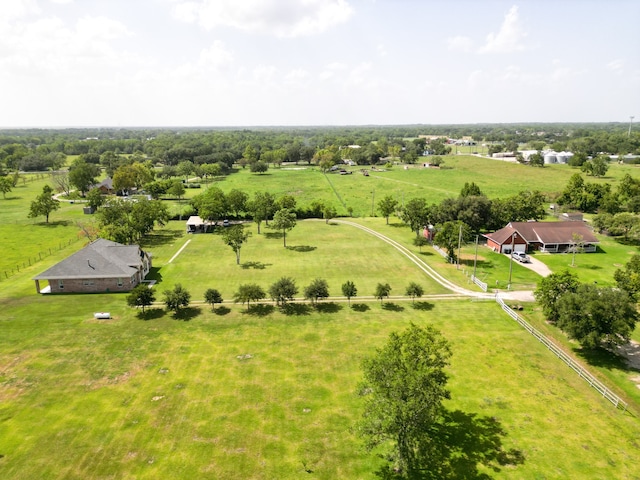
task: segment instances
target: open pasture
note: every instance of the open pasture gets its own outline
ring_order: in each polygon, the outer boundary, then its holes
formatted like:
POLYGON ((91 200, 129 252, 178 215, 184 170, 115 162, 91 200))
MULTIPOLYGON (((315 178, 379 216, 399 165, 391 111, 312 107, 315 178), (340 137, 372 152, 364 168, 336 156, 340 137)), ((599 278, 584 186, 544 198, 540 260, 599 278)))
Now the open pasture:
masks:
MULTIPOLYGON (((251 174, 248 169, 241 169, 215 183, 225 192, 234 188, 242 190, 251 195, 257 191, 269 191, 278 196, 285 194, 293 195, 301 206, 306 206, 317 200, 334 206, 340 215, 347 215, 350 207, 355 217, 371 216, 373 202, 373 214, 377 215, 377 202, 386 195, 391 195, 400 202, 417 197, 424 197, 430 202, 437 203, 448 197, 457 197, 466 182, 475 182, 489 198, 503 197, 514 195, 523 190, 538 190, 553 197, 562 191, 570 177, 580 170, 564 165, 549 165, 540 169, 516 163, 464 155, 444 157, 445 162, 442 168, 423 168, 421 164, 409 165, 406 170, 399 165, 385 171, 373 171, 368 166, 346 167, 354 174, 344 175, 333 173, 322 174, 315 166, 300 165, 296 167, 271 168, 266 174, 251 174), (369 170, 369 176, 364 176, 359 172, 363 169, 369 170)), ((637 166, 612 164, 606 177, 602 179, 586 178, 590 182, 609 182, 615 185, 624 173, 639 174, 637 166)))
MULTIPOLYGON (((517 449, 525 456, 523 465, 479 472, 495 479, 546 478, 638 478, 638 396, 629 377, 635 373, 610 359, 594 361, 591 367, 630 402, 629 412, 616 409, 499 309, 495 303, 458 300, 385 301, 386 306, 353 298, 354 310, 342 302, 324 302, 325 309, 300 308, 288 315, 266 304, 247 313, 246 307, 226 303, 213 312, 209 305, 192 305, 180 321, 156 307, 142 317, 126 305, 124 294, 37 296, 31 278, 79 247, 75 242, 0 283, 0 478, 150 478, 374 478, 380 459, 364 451, 353 429, 363 406, 357 394, 361 360, 384 342, 391 331, 402 329, 411 321, 420 324, 431 323, 451 341, 454 354, 449 371, 452 396, 446 407, 463 412, 466 422, 465 437, 452 437, 470 447, 482 448, 480 421, 487 416, 495 419, 506 435, 499 437, 505 449, 517 449), (91 317, 94 311, 110 311, 115 319, 101 322, 91 317)), ((265 289, 281 276, 292 276, 301 289, 316 277, 328 279, 331 295, 340 295, 341 282, 354 280, 360 296, 371 295, 377 282, 389 282, 397 296, 411 280, 424 285, 427 294, 444 292, 391 248, 354 227, 302 220, 287 236, 288 249, 283 248, 281 235, 263 225, 263 235, 255 231, 241 252, 241 266, 236 265, 234 253, 217 234, 185 235, 183 222, 174 222, 147 238, 144 246, 153 253, 158 293, 181 282, 198 302, 207 288, 218 288, 228 301, 239 283, 258 283, 265 289), (171 264, 167 263, 187 240, 192 240, 171 264)), ((61 237, 76 238, 75 219, 85 219, 78 204, 67 204, 51 217, 60 220, 55 230, 25 217, 30 200, 43 188, 40 180, 29 184, 0 210, 3 239, 20 255, 31 251, 38 238, 56 243, 61 237)), ((355 174, 329 176, 340 196, 360 194, 362 215, 370 214, 372 192, 361 186, 399 183, 355 174)), ((430 247, 423 247, 423 257, 435 268, 465 287, 474 249, 463 249, 463 269, 446 264, 430 247)), ((376 218, 360 221, 409 246, 414 235, 405 227, 376 218)), ((480 249, 484 269, 500 281, 508 270, 508 258, 480 249)), ((245 179, 234 188, 264 190, 263 177, 240 172, 217 184, 226 191, 233 181, 245 179)), ((269 180, 307 191, 301 171, 275 170, 269 180)), ((524 286, 535 281, 520 265, 514 265, 514 283, 524 286)), ((543 326, 536 305, 526 305, 524 314, 543 326)), ((397 170, 399 180, 407 181, 414 172, 397 170)), ((306 194, 298 193, 299 204, 310 201, 306 194)), ((460 188, 447 187, 455 197, 460 188)), ((311 171, 321 183, 323 174, 311 171)), ((325 195, 324 187, 312 191, 325 195)))
MULTIPOLYGON (((163 265, 158 274, 159 290, 170 288, 176 283, 180 283, 190 291, 194 300, 203 300, 204 291, 209 288, 217 288, 225 299, 231 299, 238 286, 244 283, 257 283, 266 291, 270 285, 283 276, 292 277, 298 285, 301 297, 303 288, 315 278, 323 278, 328 282, 330 294, 334 296, 342 296, 341 285, 348 280, 354 281, 360 296, 373 296, 377 283, 389 283, 392 288, 391 295, 404 295, 405 288, 412 281, 423 285, 426 294, 450 293, 419 270, 391 246, 360 230, 350 226, 314 220, 298 221, 296 227, 287 234, 287 249, 283 245, 282 234, 263 225, 258 236, 255 224, 247 224, 253 234, 242 248, 240 265, 236 265, 235 253, 223 241, 220 227, 212 234, 181 235, 175 230, 175 237, 163 246, 153 250, 155 265, 163 265), (187 242, 186 246, 171 264, 166 263, 187 242)), ((184 223, 172 222, 176 229, 184 229, 184 223)), ((155 234, 148 238, 152 242, 157 238, 155 234)))
POLYGON ((238 306, 213 314, 208 306, 195 307, 198 313, 185 323, 155 309, 144 321, 124 305, 124 295, 69 295, 4 301, 0 343, 0 474, 3 479, 48 478, 300 478, 310 469, 317 478, 374 478, 379 459, 365 452, 353 429, 363 406, 357 394, 361 360, 384 342, 391 331, 405 328, 409 322, 434 324, 451 341, 454 354, 449 372, 452 395, 448 408, 462 411, 469 424, 463 440, 481 449, 480 420, 492 416, 505 433, 498 438, 506 449, 518 449, 524 456, 524 464, 495 471, 480 470, 492 478, 636 478, 637 417, 614 408, 490 302, 442 301, 414 309, 406 301, 389 311, 372 302, 355 311, 337 303, 337 309, 298 316, 284 315, 275 310, 252 316, 238 306), (114 313, 114 321, 96 321, 90 317, 97 305, 114 313))

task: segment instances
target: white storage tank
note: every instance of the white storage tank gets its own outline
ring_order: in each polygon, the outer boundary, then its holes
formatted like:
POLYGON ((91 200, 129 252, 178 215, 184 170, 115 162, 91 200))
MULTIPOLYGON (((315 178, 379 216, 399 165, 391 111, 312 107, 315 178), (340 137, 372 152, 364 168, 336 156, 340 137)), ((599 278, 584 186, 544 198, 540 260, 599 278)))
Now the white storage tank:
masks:
POLYGON ((97 319, 111 319, 110 312, 97 312, 95 313, 94 314, 94 318, 97 319))
POLYGON ((557 163, 556 152, 552 151, 551 151, 544 154, 544 163, 547 164, 553 164, 557 163))

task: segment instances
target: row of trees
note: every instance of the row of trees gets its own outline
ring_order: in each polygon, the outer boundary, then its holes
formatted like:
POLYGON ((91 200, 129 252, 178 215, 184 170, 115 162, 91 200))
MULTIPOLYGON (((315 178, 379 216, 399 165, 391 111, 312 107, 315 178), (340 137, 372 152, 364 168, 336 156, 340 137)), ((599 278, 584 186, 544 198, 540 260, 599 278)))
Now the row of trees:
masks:
POLYGON ((547 319, 553 322, 571 338, 576 340, 588 348, 611 347, 627 343, 639 318, 636 303, 640 294, 640 255, 635 254, 622 269, 618 269, 614 275, 618 288, 599 287, 595 284, 580 283, 576 275, 568 270, 552 274, 541 280, 534 294, 540 304, 547 319))
MULTIPOLYGON (((234 303, 247 304, 248 309, 251 302, 258 302, 268 297, 280 307, 284 307, 293 300, 300 291, 293 278, 285 276, 273 283, 266 291, 258 285, 252 283, 240 285, 234 295, 234 303)), ((169 310, 179 313, 180 309, 188 306, 191 299, 190 293, 180 284, 176 284, 173 289, 163 291, 164 303, 169 310)), ((127 297, 127 304, 132 307, 141 307, 143 311, 155 302, 155 292, 145 284, 140 284, 133 289, 127 297)), ((320 301, 330 297, 328 284, 326 280, 321 278, 315 278, 310 284, 303 288, 303 297, 315 306, 320 301)), ((214 308, 217 303, 222 303, 223 299, 218 289, 206 289, 203 300, 214 308)), ((342 295, 347 298, 349 305, 352 298, 357 296, 358 290, 353 281, 346 281, 341 287, 342 295)), ((423 287, 412 281, 406 288, 405 294, 414 300, 422 296, 424 292, 423 287)), ((391 288, 388 283, 378 283, 375 292, 375 297, 381 301, 390 294, 391 288)))

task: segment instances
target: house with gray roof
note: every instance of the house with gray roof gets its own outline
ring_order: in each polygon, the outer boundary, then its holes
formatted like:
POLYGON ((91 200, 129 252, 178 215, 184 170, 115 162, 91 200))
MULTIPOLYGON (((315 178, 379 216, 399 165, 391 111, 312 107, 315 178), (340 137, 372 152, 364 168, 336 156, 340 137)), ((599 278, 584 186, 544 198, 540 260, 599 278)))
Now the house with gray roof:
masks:
POLYGON ((538 250, 542 252, 556 253, 569 252, 578 247, 583 252, 596 252, 599 241, 588 226, 583 222, 561 221, 563 222, 511 222, 501 229, 495 232, 483 235, 487 240, 487 246, 500 253, 511 253, 512 250, 526 252, 532 250, 538 250))
POLYGON ((98 239, 50 268, 32 279, 36 282, 36 289, 38 293, 90 293, 123 292, 129 291, 142 282, 150 270, 152 264, 150 254, 144 251, 138 245, 125 245, 105 239, 98 239), (41 289, 40 281, 45 281, 49 284, 41 289))

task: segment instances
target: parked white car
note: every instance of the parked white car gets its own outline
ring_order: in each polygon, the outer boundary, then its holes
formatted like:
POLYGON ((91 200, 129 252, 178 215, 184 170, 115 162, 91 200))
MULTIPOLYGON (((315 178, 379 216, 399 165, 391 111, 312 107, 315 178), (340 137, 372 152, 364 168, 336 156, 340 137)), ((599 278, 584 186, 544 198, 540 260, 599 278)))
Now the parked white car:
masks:
POLYGON ((513 252, 511 255, 513 259, 514 259, 522 263, 529 263, 530 259, 528 255, 527 255, 523 252, 513 252))

